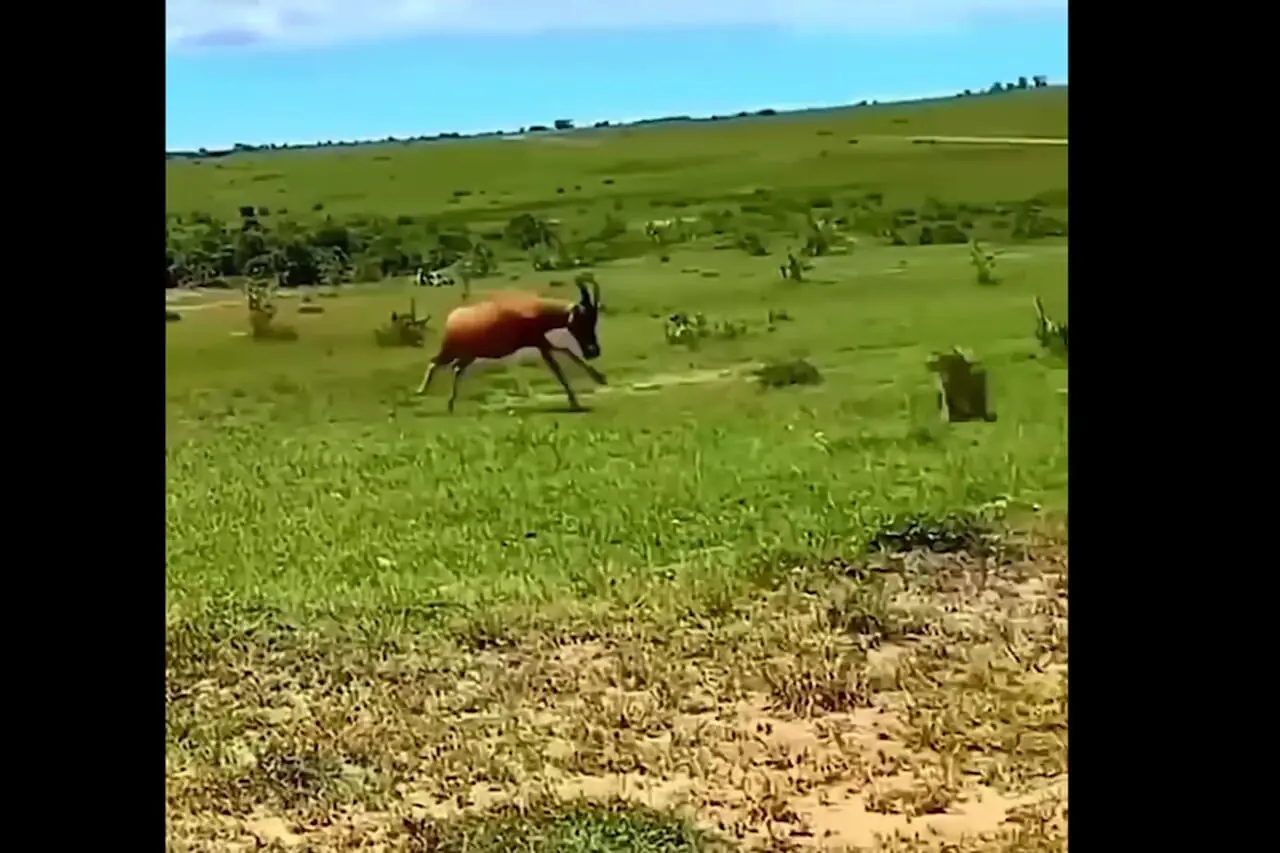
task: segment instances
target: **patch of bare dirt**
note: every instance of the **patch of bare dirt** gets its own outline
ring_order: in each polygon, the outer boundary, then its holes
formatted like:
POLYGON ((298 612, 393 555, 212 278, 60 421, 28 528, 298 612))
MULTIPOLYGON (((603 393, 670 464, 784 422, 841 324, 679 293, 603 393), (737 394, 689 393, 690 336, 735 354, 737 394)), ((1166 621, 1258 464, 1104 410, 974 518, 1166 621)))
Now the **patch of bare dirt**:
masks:
POLYGON ((220 301, 198 302, 167 302, 167 309, 179 312, 188 312, 219 308, 244 307, 244 300, 218 300, 220 301))
POLYGON ((424 819, 446 819, 506 802, 547 797, 626 798, 656 807, 686 810, 703 824, 751 847, 775 850, 1065 850, 1067 803, 1067 559, 1062 547, 1034 546, 1014 560, 914 553, 889 559, 871 571, 830 572, 761 599, 719 625, 606 623, 566 633, 543 629, 519 633, 466 629, 467 648, 358 651, 302 637, 276 645, 170 648, 168 831, 172 849, 222 850, 266 844, 311 849, 414 849, 407 828, 424 819))

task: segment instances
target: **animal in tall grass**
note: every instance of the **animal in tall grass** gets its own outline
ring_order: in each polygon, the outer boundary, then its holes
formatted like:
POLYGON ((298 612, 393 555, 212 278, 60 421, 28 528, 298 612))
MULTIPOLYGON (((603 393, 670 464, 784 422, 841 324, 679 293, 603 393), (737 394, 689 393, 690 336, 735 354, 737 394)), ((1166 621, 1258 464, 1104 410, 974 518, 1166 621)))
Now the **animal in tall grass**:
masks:
POLYGON ((454 379, 447 410, 453 412, 463 372, 476 360, 504 358, 523 348, 535 348, 567 394, 571 408, 580 409, 578 400, 552 353, 561 352, 584 369, 601 386, 606 383, 605 376, 583 361, 599 358, 600 350, 596 329, 599 313, 599 285, 593 282, 591 293, 583 283, 578 283, 580 298, 578 303, 549 299, 526 293, 507 293, 493 294, 481 302, 457 307, 446 318, 439 352, 432 360, 417 391, 419 395, 427 392, 438 368, 453 365, 454 379), (558 329, 567 329, 582 350, 581 358, 571 350, 553 343, 547 333, 558 329))

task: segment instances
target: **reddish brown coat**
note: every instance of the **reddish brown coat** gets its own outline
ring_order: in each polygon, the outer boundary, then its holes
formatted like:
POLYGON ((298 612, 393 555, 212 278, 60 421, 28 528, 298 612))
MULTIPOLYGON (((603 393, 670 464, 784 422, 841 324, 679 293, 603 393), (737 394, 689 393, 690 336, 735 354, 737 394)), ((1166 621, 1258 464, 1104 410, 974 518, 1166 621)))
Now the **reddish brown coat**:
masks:
POLYGON ((444 363, 463 358, 501 359, 523 348, 543 346, 548 331, 564 327, 573 304, 520 293, 499 293, 490 295, 484 302, 457 307, 446 318, 440 354, 436 361, 444 363))

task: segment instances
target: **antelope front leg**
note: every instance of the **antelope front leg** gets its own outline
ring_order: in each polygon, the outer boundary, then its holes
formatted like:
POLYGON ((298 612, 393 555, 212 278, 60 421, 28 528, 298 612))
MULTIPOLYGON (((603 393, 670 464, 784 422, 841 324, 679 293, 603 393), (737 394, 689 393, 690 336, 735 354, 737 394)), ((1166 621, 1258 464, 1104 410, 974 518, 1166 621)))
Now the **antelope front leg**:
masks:
POLYGON ((581 407, 561 368, 551 355, 550 349, 541 349, 540 353, 543 359, 560 383, 565 391, 568 397, 570 405, 574 410, 579 410, 581 407))
POLYGON ((606 385, 607 383, 606 377, 571 350, 563 347, 554 347, 555 350, 566 355, 586 372, 597 384, 606 385))
POLYGON ((418 395, 422 395, 426 393, 434 377, 436 370, 440 365, 437 361, 432 361, 427 369, 421 382, 415 393, 418 395))

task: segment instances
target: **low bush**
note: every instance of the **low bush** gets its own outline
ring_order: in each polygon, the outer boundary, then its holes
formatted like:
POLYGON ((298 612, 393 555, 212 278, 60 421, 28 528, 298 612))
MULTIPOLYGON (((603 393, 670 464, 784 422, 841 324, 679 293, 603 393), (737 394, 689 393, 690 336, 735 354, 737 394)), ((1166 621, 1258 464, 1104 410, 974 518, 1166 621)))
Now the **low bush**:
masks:
POLYGON ((431 315, 421 318, 416 317, 416 301, 411 299, 408 314, 392 312, 387 324, 374 330, 376 344, 381 347, 423 347, 426 335, 426 325, 431 315))
POLYGON ((788 361, 777 361, 765 365, 755 372, 758 384, 763 388, 779 388, 798 385, 815 385, 823 382, 823 377, 816 366, 804 359, 796 359, 788 361))
POLYGON ((250 282, 246 287, 247 306, 252 340, 262 342, 290 342, 298 340, 298 334, 295 328, 289 325, 276 322, 277 308, 274 303, 274 287, 267 281, 258 279, 250 282))
POLYGON ((765 256, 770 254, 764 241, 758 233, 754 231, 749 231, 738 236, 737 243, 738 248, 750 255, 757 257, 765 256))

